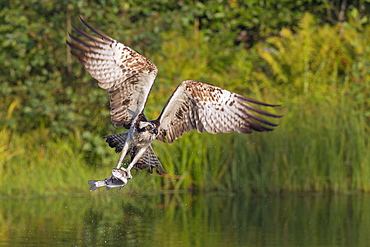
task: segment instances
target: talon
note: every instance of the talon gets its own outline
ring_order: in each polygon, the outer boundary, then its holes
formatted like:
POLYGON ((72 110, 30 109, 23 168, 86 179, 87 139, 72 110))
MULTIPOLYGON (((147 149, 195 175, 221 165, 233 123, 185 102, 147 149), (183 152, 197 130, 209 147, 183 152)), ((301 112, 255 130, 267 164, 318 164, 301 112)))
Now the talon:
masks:
POLYGON ((132 179, 132 176, 130 170, 125 168, 119 168, 120 172, 121 170, 122 176, 126 177, 126 179, 132 179))
POLYGON ((113 168, 112 170, 112 174, 115 178, 119 179, 125 183, 127 183, 127 178, 126 173, 127 175, 126 169, 121 169, 113 168))
POLYGON ((132 179, 132 176, 129 170, 126 170, 126 178, 128 179, 132 179))

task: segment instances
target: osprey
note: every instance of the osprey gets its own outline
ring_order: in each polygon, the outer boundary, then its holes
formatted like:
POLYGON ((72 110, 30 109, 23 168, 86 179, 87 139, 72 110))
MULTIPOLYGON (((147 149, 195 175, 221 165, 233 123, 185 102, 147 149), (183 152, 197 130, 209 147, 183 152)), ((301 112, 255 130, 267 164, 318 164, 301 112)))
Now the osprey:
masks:
POLYGON ((152 121, 148 121, 143 112, 145 105, 158 71, 154 63, 139 53, 92 27, 80 18, 82 22, 94 35, 72 25, 73 29, 79 34, 80 38, 69 34, 71 41, 66 43, 72 48, 71 54, 75 55, 92 77, 98 81, 98 85, 110 93, 110 111, 111 119, 115 127, 123 127, 129 130, 123 133, 105 136, 107 144, 118 152, 122 152, 116 167, 127 174, 122 177, 132 178, 130 170, 134 167, 141 169, 148 168, 152 174, 152 168, 156 168, 157 173, 161 175, 166 173, 151 147, 153 140, 171 143, 185 133, 195 129, 200 133, 205 131, 213 134, 234 132, 243 133, 249 133, 253 131, 272 131, 277 125, 264 119, 259 115, 276 118, 281 117, 259 109, 249 103, 270 107, 279 106, 264 103, 229 91, 203 82, 188 80, 181 82, 170 98, 158 118, 152 121), (127 153, 131 156, 131 161, 127 168, 122 168, 122 163, 127 153))

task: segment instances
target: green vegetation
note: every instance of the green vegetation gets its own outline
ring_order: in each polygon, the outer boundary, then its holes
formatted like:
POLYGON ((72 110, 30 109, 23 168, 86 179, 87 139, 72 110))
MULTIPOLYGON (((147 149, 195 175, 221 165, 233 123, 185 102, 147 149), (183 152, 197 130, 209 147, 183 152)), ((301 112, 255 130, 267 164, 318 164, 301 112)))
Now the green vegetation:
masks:
MULTIPOLYGON (((47 1, 27 3, 19 6, 13 1, 0 10, 0 32, 4 38, 0 44, 0 55, 4 69, 0 76, 2 83, 0 109, 0 194, 44 194, 80 192, 88 190, 87 180, 107 178, 118 157, 106 144, 101 136, 124 129, 114 130, 109 120, 108 96, 69 54, 65 42, 71 21, 78 26, 78 13, 84 13, 85 19, 110 35, 142 52, 159 66, 159 74, 146 108, 148 119, 155 118, 178 83, 188 78, 205 81, 260 100, 284 105, 274 112, 285 117, 276 121, 281 125, 272 133, 255 133, 250 135, 222 134, 217 135, 189 133, 172 144, 154 143, 154 149, 169 175, 164 178, 141 171, 134 174, 134 179, 123 189, 133 191, 170 190, 239 192, 248 193, 329 192, 370 191, 370 125, 370 30, 365 1, 359 1, 359 6, 347 6, 345 19, 329 24, 324 20, 322 12, 328 5, 317 4, 310 7, 314 14, 299 15, 301 20, 282 20, 266 24, 264 31, 256 41, 234 45, 237 37, 226 31, 229 27, 221 24, 223 19, 211 18, 217 10, 216 5, 209 8, 210 12, 188 13, 180 20, 171 22, 186 6, 206 10, 204 6, 186 4, 180 8, 156 9, 153 14, 129 1, 106 4, 95 2, 87 7, 82 2, 57 5, 47 1), (61 11, 62 16, 52 17, 53 11, 61 11), (26 4, 33 4, 35 8, 28 8, 26 4), (181 31, 175 31, 181 25, 181 31)), ((238 14, 226 8, 222 14, 230 17, 238 14)), ((240 17, 240 22, 250 25, 245 19, 240 17)), ((284 5, 290 12, 288 1, 284 5)))

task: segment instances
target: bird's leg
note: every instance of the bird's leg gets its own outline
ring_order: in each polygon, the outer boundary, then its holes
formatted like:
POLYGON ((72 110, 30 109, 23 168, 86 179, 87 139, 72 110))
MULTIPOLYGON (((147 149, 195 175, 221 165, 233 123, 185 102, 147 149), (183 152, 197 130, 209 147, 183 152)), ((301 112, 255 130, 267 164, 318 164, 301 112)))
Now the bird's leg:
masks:
POLYGON ((121 167, 121 170, 124 170, 127 174, 127 179, 132 179, 132 176, 130 171, 137 162, 145 152, 147 149, 147 147, 143 148, 141 148, 137 153, 131 163, 130 163, 126 169, 122 169, 121 167))
POLYGON ((128 142, 126 141, 121 152, 121 154, 117 164, 117 169, 120 169, 121 165, 122 167, 122 162, 124 158, 125 157, 128 150, 129 146, 128 142))

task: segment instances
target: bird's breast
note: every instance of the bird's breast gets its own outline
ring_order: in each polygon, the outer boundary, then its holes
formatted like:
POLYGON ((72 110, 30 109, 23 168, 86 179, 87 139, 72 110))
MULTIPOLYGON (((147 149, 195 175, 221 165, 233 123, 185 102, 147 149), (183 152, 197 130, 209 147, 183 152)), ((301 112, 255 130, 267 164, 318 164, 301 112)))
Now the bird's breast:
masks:
POLYGON ((143 132, 134 132, 133 137, 134 143, 137 145, 148 145, 155 139, 156 135, 151 133, 148 132, 150 131, 145 131, 143 132))

